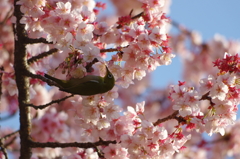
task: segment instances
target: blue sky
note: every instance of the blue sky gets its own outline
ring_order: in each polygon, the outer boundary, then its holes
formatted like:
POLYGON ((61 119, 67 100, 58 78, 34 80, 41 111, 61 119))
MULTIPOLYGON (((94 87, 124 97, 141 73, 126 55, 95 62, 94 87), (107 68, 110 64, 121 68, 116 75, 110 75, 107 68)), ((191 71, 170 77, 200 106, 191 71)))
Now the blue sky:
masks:
MULTIPOLYGON (((212 38, 214 34, 218 33, 224 36, 228 39, 240 39, 240 4, 240 0, 203 0, 199 1, 191 0, 172 0, 172 4, 170 9, 170 13, 168 16, 173 20, 177 22, 182 24, 188 28, 192 30, 196 30, 201 33, 203 39, 207 41, 212 38)), ((176 84, 178 80, 181 80, 181 75, 182 67, 181 62, 179 58, 174 58, 172 64, 168 66, 161 66, 154 72, 153 77, 153 85, 159 87, 163 87, 170 83, 174 83, 176 84)), ((0 122, 1 127, 9 126, 15 129, 19 128, 18 120, 18 115, 17 115, 6 123, 0 122)), ((1 114, 2 117, 5 114, 1 114)))
POLYGON ((215 33, 221 34, 230 39, 240 39, 240 8, 239 10, 240 4, 240 0, 203 0, 199 1, 191 0, 173 0, 172 3, 170 15, 171 19, 172 19, 183 24, 187 27, 193 30, 198 30, 203 36, 205 40, 212 38, 215 33))

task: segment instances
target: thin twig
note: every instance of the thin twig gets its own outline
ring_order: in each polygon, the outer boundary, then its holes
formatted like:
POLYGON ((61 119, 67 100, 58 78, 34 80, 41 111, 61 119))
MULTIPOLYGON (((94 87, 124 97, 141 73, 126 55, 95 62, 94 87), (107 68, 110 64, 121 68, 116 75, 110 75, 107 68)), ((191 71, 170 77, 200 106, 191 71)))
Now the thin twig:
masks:
POLYGON ((141 17, 144 13, 145 12, 142 12, 136 15, 131 18, 133 20, 141 17))
POLYGON ((106 52, 112 52, 119 51, 119 49, 117 48, 110 48, 108 49, 101 49, 100 51, 101 53, 106 52))
POLYGON ((6 147, 13 143, 13 142, 16 138, 16 136, 9 142, 8 143, 4 145, 4 141, 12 136, 17 134, 18 132, 19 134, 19 130, 14 132, 13 132, 1 138, 0 139, 0 146, 1 150, 3 153, 6 159, 8 159, 7 150, 6 152, 6 147))
POLYGON ((5 137, 0 138, 0 140, 5 140, 12 136, 17 134, 18 132, 19 134, 19 130, 16 131, 11 133, 4 136, 5 137))
POLYGON ((45 38, 33 39, 26 37, 25 39, 28 44, 42 43, 49 44, 53 44, 53 42, 48 42, 45 38))
POLYGON ((115 48, 101 49, 100 51, 101 53, 106 52, 113 52, 120 51, 123 49, 121 48, 126 48, 130 45, 127 45, 127 46, 115 48))
POLYGON ((14 140, 18 137, 14 136, 9 142, 4 145, 5 149, 6 148, 14 142, 14 140))
MULTIPOLYGON (((4 69, 3 65, 1 68, 0 66, 0 97, 1 99, 2 91, 2 78, 4 69)), ((1 119, 1 118, 0 117, 0 119, 1 119)))
POLYGON ((29 59, 28 60, 28 64, 32 64, 32 63, 37 61, 52 54, 56 53, 58 50, 59 49, 54 48, 46 52, 41 53, 38 55, 34 56, 29 59))
POLYGON ((85 143, 77 143, 79 142, 67 143, 51 142, 42 143, 38 142, 35 142, 31 140, 29 141, 30 143, 32 148, 47 148, 45 147, 54 148, 63 148, 72 147, 87 148, 91 148, 95 146, 99 146, 104 145, 106 146, 112 143, 112 144, 116 144, 118 142, 114 141, 104 141, 100 140, 97 142, 93 143, 89 142, 85 143))
POLYGON ((186 34, 187 35, 191 35, 191 32, 193 31, 189 30, 175 21, 171 20, 171 25, 175 27, 181 31, 182 32, 186 34))
POLYGON ((36 105, 30 104, 26 104, 26 106, 33 107, 35 109, 43 109, 49 106, 50 105, 54 104, 55 103, 59 103, 69 98, 74 96, 74 94, 72 94, 70 95, 65 97, 57 100, 54 100, 44 105, 34 106, 36 105))
MULTIPOLYGON (((153 124, 154 126, 159 125, 159 124, 172 119, 176 119, 179 123, 186 123, 186 121, 183 117, 179 116, 176 115, 180 112, 176 111, 174 113, 164 118, 160 119, 159 119, 155 122, 153 124)), ((204 94, 200 100, 209 100, 211 105, 213 106, 214 104, 211 99, 208 95, 209 95, 209 91, 208 93, 204 94)))
POLYGON ((185 118, 181 116, 175 116, 174 120, 175 118, 177 120, 179 124, 186 124, 187 122, 185 118))
POLYGON ((0 151, 2 151, 4 156, 5 156, 6 159, 8 159, 8 157, 6 149, 4 146, 2 141, 0 139, 0 151))
POLYGON ((198 100, 208 100, 209 101, 211 106, 212 106, 216 105, 212 102, 212 98, 210 96, 209 98, 209 93, 211 92, 207 92, 207 93, 203 95, 201 99, 198 100))
POLYGON ((96 63, 97 62, 98 62, 100 61, 96 58, 95 57, 92 61, 87 64, 85 68, 86 68, 87 72, 92 72, 90 71, 92 66, 92 65, 96 63))
MULTIPOLYGON (((97 152, 98 156, 101 158, 105 157, 104 156, 103 152, 95 145, 93 143, 93 146, 97 152)), ((99 140, 99 141, 103 141, 100 137, 99 140)))
MULTIPOLYGON (((142 12, 130 18, 133 20, 134 20, 141 17, 144 13, 145 12, 142 12)), ((119 29, 124 26, 121 25, 119 25, 118 24, 117 29, 119 29)))
POLYGON ((155 126, 156 126, 162 123, 172 119, 176 119, 177 121, 176 116, 178 113, 178 111, 175 111, 174 113, 164 118, 160 119, 157 120, 157 121, 152 124, 155 126))

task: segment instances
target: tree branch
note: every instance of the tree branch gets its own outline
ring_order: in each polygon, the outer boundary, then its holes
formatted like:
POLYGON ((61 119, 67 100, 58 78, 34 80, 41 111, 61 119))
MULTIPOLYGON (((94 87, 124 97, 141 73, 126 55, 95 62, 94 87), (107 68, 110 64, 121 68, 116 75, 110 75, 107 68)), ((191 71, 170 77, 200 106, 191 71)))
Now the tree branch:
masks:
POLYGON ((6 149, 4 146, 2 141, 0 139, 0 149, 3 153, 3 154, 5 157, 5 159, 8 159, 8 157, 6 149))
MULTIPOLYGON (((0 66, 0 98, 1 100, 2 90, 2 78, 4 69, 3 65, 1 68, 0 66)), ((0 119, 1 119, 1 118, 0 117, 0 119)))
POLYGON ((36 56, 31 57, 33 58, 28 59, 28 64, 32 64, 32 63, 37 61, 52 54, 56 53, 58 50, 59 49, 54 48, 46 52, 44 52, 36 56))
MULTIPOLYGON (((131 18, 133 20, 141 17, 144 13, 145 12, 142 12, 136 15, 131 18)), ((130 15, 132 12, 131 10, 130 15)))
POLYGON ((89 62, 86 66, 85 69, 86 67, 87 72, 92 72, 90 71, 92 66, 92 65, 96 63, 96 62, 100 62, 99 61, 97 58, 94 58, 93 61, 89 62))
POLYGON ((20 130, 13 132, 1 138, 0 139, 0 146, 1 150, 3 153, 6 159, 8 159, 7 150, 6 152, 6 147, 10 145, 16 138, 15 136, 10 142, 5 145, 4 144, 3 142, 10 137, 17 134, 19 131, 20 130))
POLYGON ((203 95, 201 99, 198 100, 209 100, 211 106, 212 106, 216 105, 212 102, 212 98, 210 96, 209 98, 209 93, 211 92, 207 92, 207 93, 203 95))
POLYGON ((35 106, 35 105, 31 104, 27 104, 25 105, 33 108, 36 109, 43 109, 49 106, 50 105, 54 104, 55 103, 59 103, 69 98, 74 96, 74 94, 72 94, 70 95, 60 99, 51 101, 51 102, 44 105, 35 106))
POLYGON ((5 140, 12 136, 17 134, 18 132, 19 134, 19 130, 16 131, 11 133, 4 136, 5 137, 0 138, 0 140, 5 140))
POLYGON ((100 140, 97 142, 93 143, 89 142, 85 143, 77 143, 79 142, 67 143, 51 142, 42 143, 38 142, 35 142, 31 140, 29 140, 30 143, 32 148, 47 148, 45 147, 54 148, 63 148, 72 147, 87 148, 91 148, 97 146, 105 145, 106 146, 110 144, 110 143, 114 144, 118 143, 115 141, 106 141, 100 140))
POLYGON ((127 46, 115 48, 101 49, 100 50, 101 53, 106 52, 112 52, 121 51, 123 47, 124 48, 126 48, 130 45, 127 45, 127 46))
POLYGON ((182 32, 187 35, 191 35, 191 32, 193 31, 188 30, 188 29, 181 25, 177 22, 172 20, 171 23, 171 25, 175 27, 182 32))
POLYGON ((20 153, 20 159, 30 159, 32 154, 32 151, 30 145, 28 141, 30 139, 31 127, 31 123, 30 108, 25 106, 25 103, 27 103, 30 101, 29 92, 29 78, 25 77, 24 74, 29 68, 27 64, 27 56, 26 47, 27 43, 26 36, 25 25, 20 23, 20 19, 21 19, 23 14, 20 10, 20 5, 16 4, 18 0, 14 0, 14 15, 16 18, 16 22, 14 28, 13 26, 14 32, 15 38, 16 36, 14 43, 14 68, 16 80, 16 83, 18 91, 18 96, 20 123, 20 132, 19 130, 20 137, 21 143, 20 141, 21 146, 20 153))
MULTIPOLYGON (((179 123, 185 123, 186 121, 183 117, 179 116, 181 117, 176 116, 178 113, 178 111, 175 111, 174 113, 162 119, 158 119, 157 121, 153 123, 154 126, 158 125, 164 122, 172 119, 176 119, 179 123)), ((201 99, 198 100, 209 100, 212 107, 213 105, 214 107, 214 103, 213 103, 211 98, 207 95, 209 95, 209 92, 207 92, 207 93, 203 95, 201 99)))
MULTIPOLYGON (((141 17, 144 13, 145 12, 142 12, 132 17, 131 18, 131 20, 134 20, 141 17)), ((119 29, 124 26, 121 25, 119 25, 118 24, 117 29, 119 29)), ((131 17, 132 10, 131 9, 130 15, 131 17)))
POLYGON ((49 44, 53 44, 53 42, 48 42, 45 38, 33 39, 26 37, 25 36, 26 43, 30 44, 41 43, 49 44))
POLYGON ((113 52, 121 50, 117 48, 110 48, 108 49, 101 49, 100 51, 101 53, 106 52, 113 52))
POLYGON ((164 118, 160 119, 158 119, 155 123, 154 121, 153 125, 156 126, 160 124, 169 120, 174 119, 178 120, 176 117, 176 116, 178 113, 178 111, 175 111, 174 113, 164 118))
POLYGON ((5 149, 6 148, 14 142, 14 140, 18 137, 14 136, 9 142, 4 145, 5 149))
POLYGON ((99 157, 99 158, 103 158, 104 156, 104 154, 97 146, 93 145, 99 157))

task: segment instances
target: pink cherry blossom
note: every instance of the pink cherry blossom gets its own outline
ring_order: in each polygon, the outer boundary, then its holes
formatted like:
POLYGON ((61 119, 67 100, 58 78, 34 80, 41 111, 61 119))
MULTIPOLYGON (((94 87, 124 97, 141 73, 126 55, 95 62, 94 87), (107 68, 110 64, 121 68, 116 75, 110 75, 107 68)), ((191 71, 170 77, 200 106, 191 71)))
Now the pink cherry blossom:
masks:
POLYGON ((229 89, 227 88, 229 87, 222 82, 218 82, 220 83, 216 83, 215 86, 214 84, 210 91, 210 95, 213 99, 217 98, 222 101, 226 98, 226 94, 227 94, 229 89))
POLYGON ((55 4, 57 5, 56 9, 56 12, 61 14, 65 14, 70 13, 71 9, 71 4, 72 3, 68 2, 64 4, 63 2, 59 2, 55 4))
POLYGON ((120 148, 122 147, 118 144, 111 144, 108 146, 103 150, 105 158, 112 159, 125 159, 129 158, 127 156, 127 150, 124 148, 120 148))

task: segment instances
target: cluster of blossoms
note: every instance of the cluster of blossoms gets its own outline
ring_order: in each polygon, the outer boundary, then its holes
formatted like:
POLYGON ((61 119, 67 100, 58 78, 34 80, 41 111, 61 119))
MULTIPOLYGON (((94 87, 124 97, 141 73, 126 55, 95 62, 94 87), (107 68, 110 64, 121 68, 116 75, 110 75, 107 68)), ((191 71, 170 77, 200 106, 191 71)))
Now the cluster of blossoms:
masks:
MULTIPOLYGON (((69 141, 70 136, 69 132, 69 128, 66 124, 66 122, 68 118, 67 114, 63 112, 57 112, 55 108, 52 108, 47 111, 38 114, 38 116, 33 119, 32 122, 32 129, 31 136, 33 140, 33 141, 40 142, 52 142, 69 141)), ((57 149, 43 148, 45 149, 38 148, 33 151, 35 155, 33 156, 44 157, 49 155, 50 159, 63 154, 62 152, 61 154, 61 149, 57 149)))
POLYGON ((239 80, 239 59, 238 54, 231 56, 227 54, 225 58, 221 60, 217 60, 214 64, 220 69, 220 73, 215 76, 209 76, 205 78, 200 81, 200 88, 199 92, 191 88, 185 86, 184 83, 181 83, 177 86, 171 86, 170 98, 174 101, 173 110, 179 110, 179 114, 187 120, 189 125, 193 128, 197 129, 201 131, 206 131, 210 136, 214 133, 219 132, 224 135, 226 127, 233 124, 236 119, 237 106, 240 102, 239 97, 240 99, 239 91, 240 85, 239 80), (200 100, 209 100, 209 104, 208 108, 206 112, 201 112, 200 105, 200 100))
MULTIPOLYGON (((174 55, 170 53, 168 46, 168 38, 166 28, 169 21, 162 12, 164 5, 164 1, 142 1, 143 12, 135 16, 131 15, 119 18, 117 25, 109 26, 104 22, 100 22, 96 21, 96 16, 94 7, 97 6, 94 1, 86 1, 87 3, 65 2, 67 3, 59 2, 55 3, 51 1, 38 1, 30 3, 24 0, 18 2, 24 15, 20 22, 24 24, 30 38, 37 38, 42 37, 53 44, 48 46, 58 48, 61 52, 59 56, 64 55, 57 60, 64 59, 64 62, 60 62, 57 68, 63 69, 59 73, 68 73, 66 78, 76 77, 81 78, 91 71, 83 68, 95 61, 103 61, 104 55, 99 50, 105 48, 109 45, 115 45, 117 53, 109 60, 108 67, 115 77, 118 85, 125 88, 132 84, 134 79, 140 80, 146 75, 146 71, 151 71, 155 70, 157 66, 170 64, 174 55), (124 67, 115 64, 122 61, 124 62, 124 67)), ((128 112, 124 113, 124 117, 119 115, 123 113, 118 106, 113 103, 114 99, 118 97, 116 88, 104 94, 79 98, 71 101, 75 113, 76 121, 81 128, 76 130, 82 132, 78 139, 82 142, 95 142, 99 140, 99 137, 105 140, 112 140, 123 141, 115 145, 110 145, 102 150, 107 158, 116 157, 120 158, 124 156, 132 158, 143 155, 149 158, 159 155, 162 156, 168 156, 179 150, 186 141, 184 137, 179 140, 179 136, 175 138, 174 135, 168 138, 167 131, 161 127, 154 127, 153 124, 145 119, 141 119, 133 109, 129 108, 128 112), (159 154, 162 147, 169 147, 169 151, 165 148, 165 153, 159 154), (130 149, 127 142, 132 142, 130 149), (116 154, 111 154, 114 149, 116 154), (142 141, 138 140, 142 137, 142 141)), ((52 124, 58 126, 63 122, 43 122, 49 118, 44 115, 39 119, 33 119, 48 126, 52 124)), ((61 136, 62 131, 57 128, 53 127, 53 131, 60 134, 50 133, 54 136, 61 136)), ((52 136, 46 135, 47 131, 44 128, 46 141, 51 141, 52 136)), ((52 71, 57 69, 50 65, 44 69, 52 71)), ((34 49, 29 49, 30 57, 34 49)), ((38 129, 32 134, 39 134, 38 129)), ((38 65, 44 64, 44 61, 40 61, 38 65)), ((42 71, 44 67, 37 67, 42 71)), ((53 141, 59 141, 54 138, 53 141)), ((32 68, 37 66, 31 65, 32 68)), ((73 113, 69 110, 68 113, 73 113)))
MULTIPOLYGON (((53 42, 55 47, 59 48, 63 53, 72 52, 72 48, 80 50, 82 57, 81 63, 78 60, 78 65, 74 67, 69 67, 72 65, 60 65, 65 68, 68 67, 70 72, 82 69, 88 63, 96 59, 101 62, 104 55, 100 53, 100 49, 105 48, 110 44, 114 44, 118 49, 118 54, 112 56, 112 58, 109 63, 109 67, 115 78, 119 80, 118 84, 125 87, 129 86, 134 78, 140 80, 146 75, 146 71, 151 71, 155 70, 157 66, 170 64, 173 57, 168 46, 168 38, 166 34, 166 27, 169 21, 165 16, 162 11, 164 5, 164 1, 146 1, 141 2, 143 6, 143 12, 137 17, 135 19, 130 15, 125 18, 119 18, 118 25, 108 26, 106 22, 100 22, 96 21, 96 16, 94 12, 95 2, 93 1, 87 1, 87 3, 78 3, 74 2, 74 6, 69 2, 65 3, 61 2, 56 3, 45 1, 36 1, 36 3, 29 3, 25 0, 21 0, 17 3, 21 5, 21 10, 25 16, 21 19, 21 23, 25 24, 25 28, 28 32, 29 37, 45 37, 49 42, 53 42), (112 64, 115 62, 119 62, 120 61, 125 61, 124 68, 112 64), (156 53, 155 48, 158 48, 161 53, 156 53)), ((74 63, 74 58, 69 60, 74 63)), ((80 73, 79 78, 84 75, 80 73)))
POLYGON ((177 129, 175 132, 170 133, 163 127, 159 125, 155 125, 147 119, 144 114, 144 108, 145 102, 138 103, 135 110, 132 106, 128 106, 127 111, 123 112, 115 105, 111 101, 108 102, 100 98, 96 98, 96 95, 91 97, 83 98, 82 101, 83 106, 76 105, 76 101, 74 102, 75 108, 71 113, 72 116, 76 116, 76 120, 75 122, 81 126, 78 131, 81 132, 80 139, 81 142, 95 142, 99 140, 100 137, 103 140, 113 140, 117 141, 117 144, 111 144, 105 147, 100 147, 104 153, 105 158, 120 158, 118 159, 127 158, 135 158, 139 157, 150 158, 166 158, 172 156, 175 152, 179 152, 180 148, 181 150, 186 141, 190 139, 190 136, 184 136, 181 131, 177 129), (96 99, 100 100, 96 104, 96 99), (123 113, 122 117, 119 113, 123 113))
POLYGON ((34 141, 48 142, 53 141, 65 141, 70 137, 67 135, 68 129, 68 128, 65 124, 65 123, 68 118, 67 114, 63 112, 57 112, 56 109, 52 108, 53 109, 49 109, 44 116, 40 116, 40 115, 32 120, 32 137, 34 141))

